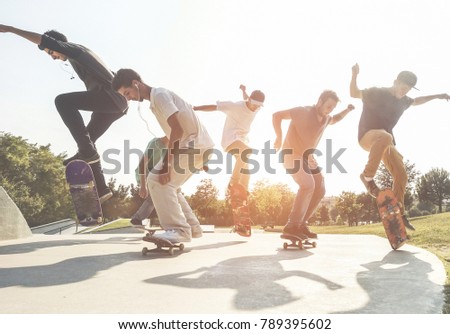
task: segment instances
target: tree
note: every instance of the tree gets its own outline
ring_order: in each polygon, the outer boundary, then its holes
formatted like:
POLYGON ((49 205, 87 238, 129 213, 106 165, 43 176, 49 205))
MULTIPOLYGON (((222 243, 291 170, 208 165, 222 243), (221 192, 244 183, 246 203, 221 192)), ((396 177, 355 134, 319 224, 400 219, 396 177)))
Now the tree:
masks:
POLYGON ((379 216, 378 209, 376 204, 376 200, 366 192, 358 195, 357 194, 356 203, 361 205, 360 214, 360 220, 364 222, 370 222, 377 221, 379 220, 379 216))
POLYGON ((316 212, 317 214, 317 219, 320 223, 320 225, 329 225, 330 219, 331 221, 330 215, 330 211, 327 205, 323 204, 321 205, 320 205, 316 212))
POLYGON ((218 194, 219 192, 212 182, 212 179, 202 179, 196 189, 196 192, 190 196, 188 202, 193 210, 196 212, 199 218, 206 219, 212 217, 218 216, 219 211, 220 207, 218 199, 218 194))
MULTIPOLYGON (((414 164, 407 160, 405 163, 405 167, 408 178, 404 200, 405 208, 409 209, 413 203, 414 199, 413 192, 414 194, 414 187, 418 177, 420 174, 416 169, 414 164)), ((375 175, 375 181, 379 187, 383 189, 386 188, 393 188, 393 179, 390 173, 383 162, 375 175)))
POLYGON ((273 224, 274 225, 286 225, 295 195, 290 190, 287 185, 279 183, 275 184, 270 184, 268 180, 261 180, 256 182, 251 194, 249 203, 251 216, 254 223, 261 225, 273 224))
POLYGON ((438 206, 439 213, 442 213, 442 208, 444 203, 450 199, 450 174, 445 170, 441 168, 432 168, 431 171, 422 176, 419 181, 416 188, 417 193, 420 201, 426 202, 427 201, 438 206))
POLYGON ((105 221, 109 221, 123 217, 129 217, 135 213, 131 210, 135 207, 130 205, 131 199, 129 196, 129 191, 130 187, 122 185, 116 185, 117 180, 115 178, 111 178, 108 182, 108 186, 111 190, 113 194, 113 197, 104 203, 102 204, 102 208, 105 221))
POLYGON ((342 219, 346 220, 349 226, 357 226, 360 220, 361 216, 360 212, 363 204, 357 203, 357 195, 352 192, 345 192, 344 190, 338 198, 335 206, 338 211, 339 215, 342 219))
POLYGON ((25 139, 6 133, 0 132, 0 184, 6 191, 19 208, 30 226, 37 226, 74 215, 73 207, 66 183, 62 161, 66 156, 62 155, 55 156, 50 150, 50 145, 42 146, 28 143, 25 139))

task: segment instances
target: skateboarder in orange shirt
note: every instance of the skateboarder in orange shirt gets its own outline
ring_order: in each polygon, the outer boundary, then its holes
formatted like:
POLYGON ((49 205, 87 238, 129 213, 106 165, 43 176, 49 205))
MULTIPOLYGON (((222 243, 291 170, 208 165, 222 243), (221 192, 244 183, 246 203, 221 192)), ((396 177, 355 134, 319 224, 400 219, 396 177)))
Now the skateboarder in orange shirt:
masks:
POLYGON ((316 104, 312 106, 294 108, 273 113, 273 124, 276 135, 274 146, 276 150, 283 148, 282 155, 284 165, 287 171, 293 178, 299 187, 288 221, 283 230, 283 234, 288 234, 300 237, 316 238, 317 234, 310 231, 307 225, 307 221, 312 215, 325 194, 324 178, 319 169, 313 153, 326 127, 330 124, 335 124, 344 118, 355 106, 349 105, 345 110, 333 116, 329 116, 340 100, 334 91, 326 90, 320 96, 316 104), (281 124, 282 120, 291 120, 286 137, 282 146, 282 131, 281 124))

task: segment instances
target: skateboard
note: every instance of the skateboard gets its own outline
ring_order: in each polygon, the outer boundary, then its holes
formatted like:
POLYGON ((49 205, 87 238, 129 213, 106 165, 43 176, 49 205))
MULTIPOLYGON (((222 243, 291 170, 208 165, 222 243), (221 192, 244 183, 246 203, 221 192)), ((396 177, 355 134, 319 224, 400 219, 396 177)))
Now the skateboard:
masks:
POLYGON ((232 186, 230 190, 230 198, 233 216, 233 222, 234 226, 232 231, 237 233, 242 236, 247 237, 251 237, 251 222, 248 205, 248 195, 246 189, 242 185, 238 184, 232 186))
POLYGON ((146 232, 146 236, 153 236, 153 234, 157 231, 162 230, 162 228, 158 227, 148 227, 143 225, 141 226, 135 225, 131 225, 135 228, 143 231, 146 232))
POLYGON ((76 214, 79 223, 84 226, 90 226, 103 223, 103 218, 102 209, 98 195, 92 170, 90 166, 85 161, 79 160, 72 160, 66 167, 65 173, 76 214))
POLYGON ((147 234, 147 235, 143 237, 143 241, 154 243, 157 247, 157 248, 150 250, 146 247, 145 246, 142 250, 142 254, 145 255, 150 252, 152 251, 156 251, 167 250, 167 251, 170 255, 174 255, 174 248, 178 248, 181 252, 184 250, 184 244, 182 243, 173 243, 168 240, 152 236, 147 234))
POLYGON ((291 243, 284 242, 283 247, 286 251, 289 247, 295 248, 304 249, 304 245, 309 246, 316 248, 317 245, 315 241, 310 241, 307 237, 303 238, 289 234, 282 234, 279 236, 283 239, 286 239, 291 241, 291 243))
POLYGON ((380 191, 376 199, 377 204, 379 213, 388 239, 392 248, 395 250, 399 248, 404 245, 408 238, 407 236, 405 227, 401 215, 400 208, 392 190, 390 189, 385 189, 380 191))

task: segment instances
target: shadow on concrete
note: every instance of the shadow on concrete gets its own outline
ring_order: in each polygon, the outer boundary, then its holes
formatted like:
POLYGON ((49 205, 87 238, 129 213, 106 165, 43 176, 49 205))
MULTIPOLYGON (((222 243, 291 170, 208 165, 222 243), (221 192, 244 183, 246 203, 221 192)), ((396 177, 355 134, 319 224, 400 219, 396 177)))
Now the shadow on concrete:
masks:
POLYGON ((19 244, 0 246, 0 255, 10 255, 15 254, 30 253, 37 250, 46 248, 61 247, 71 247, 77 245, 100 244, 130 244, 135 243, 142 240, 142 237, 112 237, 108 239, 104 240, 97 240, 88 238, 84 239, 59 239, 42 241, 34 242, 26 242, 19 244))
POLYGON ((422 313, 426 304, 427 313, 432 313, 437 314, 442 312, 442 304, 436 300, 435 296, 441 294, 443 287, 431 281, 428 276, 433 270, 430 264, 416 257, 416 253, 399 250, 390 252, 380 261, 376 261, 361 265, 368 270, 357 273, 357 281, 360 285, 367 293, 369 297, 368 303, 363 307, 352 310, 345 311, 346 314, 366 314, 375 313, 382 308, 384 313, 389 314, 413 314, 422 313), (414 294, 414 298, 410 297, 414 294))
POLYGON ((98 272, 103 271, 127 262, 132 261, 142 260, 142 257, 137 257, 135 252, 115 254, 88 256, 68 259, 57 263, 36 266, 13 268, 0 268, 0 288, 13 286, 36 287, 44 287, 60 285, 79 282, 89 279, 95 276, 98 272))
POLYGON ((280 261, 301 259, 313 255, 307 251, 297 252, 280 251, 277 255, 237 257, 220 262, 210 267, 201 267, 193 271, 156 277, 145 280, 145 283, 175 286, 192 289, 233 289, 237 292, 234 301, 234 307, 239 310, 260 310, 290 303, 297 301, 299 297, 294 297, 291 291, 277 281, 293 277, 301 277, 321 283, 331 290, 336 290, 342 288, 342 286, 315 274, 300 270, 285 271, 280 261))

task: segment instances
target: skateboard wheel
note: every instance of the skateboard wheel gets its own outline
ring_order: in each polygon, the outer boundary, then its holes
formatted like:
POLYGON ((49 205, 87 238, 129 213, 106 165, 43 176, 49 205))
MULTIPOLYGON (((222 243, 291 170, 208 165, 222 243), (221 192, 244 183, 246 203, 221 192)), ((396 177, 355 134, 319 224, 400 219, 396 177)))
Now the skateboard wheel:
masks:
POLYGON ((145 246, 142 250, 142 255, 144 255, 145 256, 148 252, 148 248, 146 247, 145 246))
POLYGON ((286 250, 288 248, 288 244, 286 241, 283 245, 283 248, 286 250))
POLYGON ((298 244, 298 248, 301 250, 304 248, 302 243, 300 241, 298 244))
POLYGON ((316 242, 312 242, 311 244, 313 248, 316 248, 317 244, 316 242))
POLYGON ((169 248, 169 250, 168 251, 171 256, 175 255, 174 254, 174 252, 173 248, 169 248))
POLYGON ((184 244, 180 244, 179 247, 180 251, 183 251, 185 247, 184 248, 184 244))

